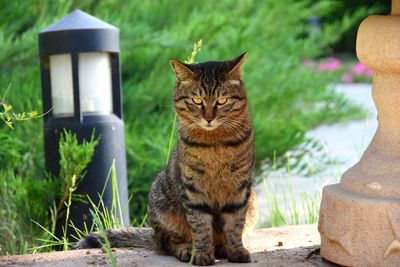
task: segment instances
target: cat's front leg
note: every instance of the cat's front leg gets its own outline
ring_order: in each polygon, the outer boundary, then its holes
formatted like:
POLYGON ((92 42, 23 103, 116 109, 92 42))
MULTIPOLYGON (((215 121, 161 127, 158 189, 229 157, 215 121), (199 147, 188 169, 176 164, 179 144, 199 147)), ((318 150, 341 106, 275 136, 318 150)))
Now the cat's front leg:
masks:
POLYGON ((225 248, 227 255, 228 260, 232 262, 239 262, 243 263, 251 261, 251 257, 249 252, 243 245, 242 240, 242 236, 246 220, 247 205, 228 204, 222 208, 221 212, 221 216, 224 222, 223 230, 225 238, 225 248))
POLYGON ((193 262, 194 264, 204 266, 209 265, 213 265, 215 262, 213 241, 213 237, 212 222, 213 218, 211 214, 211 207, 206 204, 197 204, 187 203, 185 206, 187 212, 186 215, 192 233, 193 243, 195 250, 195 254, 193 262))

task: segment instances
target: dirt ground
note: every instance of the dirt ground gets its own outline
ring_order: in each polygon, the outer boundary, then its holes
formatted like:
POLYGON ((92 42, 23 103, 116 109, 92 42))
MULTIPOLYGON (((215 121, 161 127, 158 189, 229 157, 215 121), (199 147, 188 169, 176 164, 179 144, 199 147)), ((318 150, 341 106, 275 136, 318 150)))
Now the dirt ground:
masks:
MULTIPOLYGON (((338 266, 322 259, 319 253, 320 238, 316 225, 302 225, 298 226, 290 226, 278 228, 258 229, 245 238, 244 242, 246 247, 252 252, 252 262, 247 264, 239 264, 231 263, 225 260, 218 260, 215 266, 231 266, 236 265, 241 267, 250 266, 338 266)), ((111 264, 107 254, 98 249, 85 249, 73 251, 44 253, 13 256, 6 256, 0 257, 0 266, 39 266, 43 267, 48 266, 56 267, 67 266, 110 266, 111 264)), ((143 249, 131 248, 126 248, 122 249, 113 249, 117 262, 119 266, 188 266, 188 264, 180 262, 171 256, 161 256, 152 251, 143 249)))

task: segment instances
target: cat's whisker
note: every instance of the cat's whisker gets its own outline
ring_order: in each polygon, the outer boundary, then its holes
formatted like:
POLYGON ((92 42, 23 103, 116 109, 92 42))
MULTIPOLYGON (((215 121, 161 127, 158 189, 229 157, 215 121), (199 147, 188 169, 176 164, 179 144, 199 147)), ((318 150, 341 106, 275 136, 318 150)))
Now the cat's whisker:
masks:
POLYGON ((226 127, 227 127, 234 132, 234 133, 239 135, 240 136, 241 136, 246 133, 245 132, 243 129, 244 129, 244 125, 243 124, 233 120, 226 120, 225 123, 221 124, 222 128, 226 129, 226 127))
POLYGON ((233 125, 225 125, 226 129, 225 127, 226 130, 230 130, 230 133, 231 135, 236 137, 237 138, 243 135, 242 133, 241 135, 241 130, 234 127, 231 126, 233 125))
POLYGON ((178 130, 180 134, 184 134, 186 136, 190 135, 190 133, 198 126, 195 123, 186 121, 181 121, 179 125, 178 130))

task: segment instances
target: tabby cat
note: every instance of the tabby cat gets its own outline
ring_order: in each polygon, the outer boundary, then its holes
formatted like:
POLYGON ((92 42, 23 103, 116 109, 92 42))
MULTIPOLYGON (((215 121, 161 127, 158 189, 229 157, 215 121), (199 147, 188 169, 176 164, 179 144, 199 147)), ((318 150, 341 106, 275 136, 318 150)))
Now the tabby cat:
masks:
MULTIPOLYGON (((176 75, 176 85, 173 95, 173 102, 179 121, 179 139, 166 168, 159 173, 152 185, 148 198, 148 213, 152 229, 130 227, 107 231, 106 234, 112 246, 117 247, 131 246, 138 247, 151 247, 162 253, 174 255, 181 261, 187 262, 191 259, 192 245, 194 248, 193 263, 197 265, 213 265, 216 258, 226 258, 232 262, 251 262, 250 252, 243 247, 242 236, 245 228, 251 228, 256 220, 255 193, 252 188, 252 175, 254 160, 253 126, 248 111, 248 104, 240 68, 246 57, 246 53, 232 60, 219 62, 207 62, 196 64, 185 64, 177 60, 170 60, 176 75)), ((102 240, 98 233, 93 233, 78 242, 75 248, 100 247, 102 240)))

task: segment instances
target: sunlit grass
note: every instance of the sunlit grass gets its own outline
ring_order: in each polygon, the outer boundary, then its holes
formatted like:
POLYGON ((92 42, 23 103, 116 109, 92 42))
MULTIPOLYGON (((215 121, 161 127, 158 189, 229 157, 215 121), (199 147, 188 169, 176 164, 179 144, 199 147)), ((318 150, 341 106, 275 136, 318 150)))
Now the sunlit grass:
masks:
MULTIPOLYGON (((309 176, 305 182, 313 181, 322 185, 325 183, 319 175, 324 172, 335 173, 335 177, 340 177, 340 170, 338 170, 339 165, 338 161, 331 158, 325 145, 319 143, 319 149, 322 149, 326 159, 322 167, 313 165, 312 161, 309 160, 306 165, 307 170, 305 172, 304 167, 294 171, 291 168, 293 160, 288 156, 286 160, 287 164, 284 168, 278 168, 275 157, 270 171, 261 174, 261 183, 264 195, 259 197, 265 198, 268 212, 266 217, 261 217, 260 227, 277 227, 285 225, 312 224, 318 222, 319 204, 321 199, 322 187, 316 192, 305 191, 295 194, 294 187, 299 181, 301 173, 306 173, 306 176, 309 176)), ((310 191, 314 189, 312 187, 310 191)))

